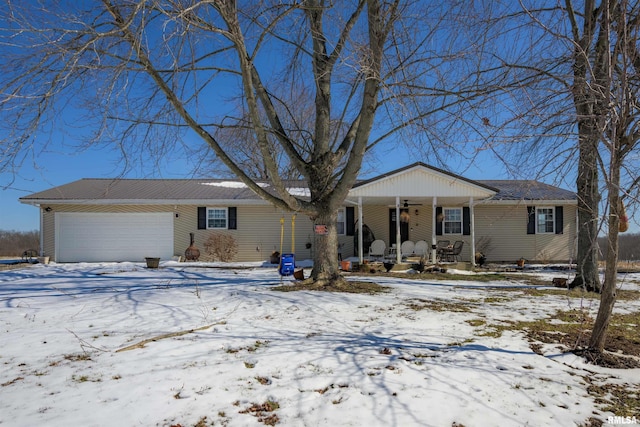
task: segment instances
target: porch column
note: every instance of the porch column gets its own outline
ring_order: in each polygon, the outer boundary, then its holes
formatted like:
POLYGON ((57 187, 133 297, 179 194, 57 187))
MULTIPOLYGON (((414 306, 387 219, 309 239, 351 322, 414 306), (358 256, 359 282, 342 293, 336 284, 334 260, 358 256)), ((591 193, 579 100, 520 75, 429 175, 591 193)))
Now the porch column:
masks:
POLYGON ((437 220, 436 215, 437 197, 434 196, 432 200, 432 244, 431 255, 432 263, 436 265, 437 259, 437 251, 435 248, 437 243, 436 230, 436 222, 437 220))
POLYGON ((360 265, 363 265, 364 256, 363 251, 363 224, 362 201, 362 197, 358 195, 358 238, 358 247, 359 261, 360 265))
POLYGON ((401 262, 402 255, 401 252, 401 238, 400 215, 400 197, 396 195, 396 261, 399 265, 401 262))
POLYGON ((471 256, 470 258, 472 267, 475 267, 475 251, 476 253, 475 246, 475 223, 474 204, 474 200, 471 196, 469 200, 470 216, 470 242, 471 256))

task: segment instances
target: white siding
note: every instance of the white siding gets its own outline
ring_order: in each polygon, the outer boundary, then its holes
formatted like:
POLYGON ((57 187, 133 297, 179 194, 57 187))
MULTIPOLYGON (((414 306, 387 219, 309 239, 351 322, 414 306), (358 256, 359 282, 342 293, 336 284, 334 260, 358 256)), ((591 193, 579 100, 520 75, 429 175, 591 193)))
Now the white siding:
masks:
POLYGON ((416 168, 378 180, 353 189, 349 193, 349 197, 386 197, 400 195, 404 197, 441 197, 486 198, 492 196, 495 192, 469 182, 465 180, 424 168, 416 168))
MULTIPOLYGON (((514 262, 521 257, 531 261, 544 262, 569 261, 575 259, 575 240, 576 234, 575 217, 576 207, 571 205, 563 205, 563 218, 564 228, 562 234, 527 234, 527 206, 524 204, 514 205, 475 206, 475 217, 476 242, 486 242, 486 248, 479 244, 476 250, 483 250, 489 262, 514 262)), ((543 206, 539 204, 535 206, 543 206)))
POLYGON ((126 261, 143 262, 145 257, 159 257, 168 260, 173 254, 173 230, 172 217, 170 213, 67 213, 62 212, 55 215, 56 229, 56 262, 101 262, 126 261))

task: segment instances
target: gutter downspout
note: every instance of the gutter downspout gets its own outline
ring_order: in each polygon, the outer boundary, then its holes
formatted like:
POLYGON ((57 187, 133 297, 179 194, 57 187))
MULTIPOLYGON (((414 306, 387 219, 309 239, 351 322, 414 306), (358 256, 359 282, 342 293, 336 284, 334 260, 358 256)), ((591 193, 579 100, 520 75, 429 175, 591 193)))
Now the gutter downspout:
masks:
POLYGON ((38 205, 39 211, 39 241, 40 249, 39 253, 41 257, 45 257, 44 248, 44 240, 43 236, 44 220, 44 214, 43 210, 40 205, 38 205))

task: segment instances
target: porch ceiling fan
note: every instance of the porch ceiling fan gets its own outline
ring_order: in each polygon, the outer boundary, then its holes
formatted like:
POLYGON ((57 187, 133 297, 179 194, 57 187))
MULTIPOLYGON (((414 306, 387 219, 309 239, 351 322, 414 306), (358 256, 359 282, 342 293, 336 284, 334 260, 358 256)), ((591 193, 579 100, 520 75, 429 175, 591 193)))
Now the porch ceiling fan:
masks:
POLYGON ((422 206, 422 204, 418 203, 408 203, 408 199, 405 199, 404 202, 403 206, 404 208, 408 208, 410 206, 422 206))

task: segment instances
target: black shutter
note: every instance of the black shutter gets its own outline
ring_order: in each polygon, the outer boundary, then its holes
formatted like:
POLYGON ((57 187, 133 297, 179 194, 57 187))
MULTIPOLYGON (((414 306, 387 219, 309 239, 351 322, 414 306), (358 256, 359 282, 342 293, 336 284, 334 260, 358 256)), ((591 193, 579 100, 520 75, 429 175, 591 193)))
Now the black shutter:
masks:
POLYGON ((536 227, 535 214, 536 211, 535 206, 527 206, 527 234, 535 234, 536 227))
POLYGON ((198 207, 197 210, 197 218, 198 216, 197 223, 197 228, 200 229, 205 229, 207 228, 206 207, 198 207))
POLYGON ((443 233, 442 225, 443 223, 441 219, 441 218, 443 214, 443 208, 441 207, 436 207, 435 211, 436 219, 436 235, 442 235, 443 233))
POLYGON ((470 225, 470 208, 468 207, 463 207, 463 235, 469 235, 471 234, 470 225))
POLYGON ((346 223, 345 225, 346 231, 346 235, 351 236, 355 235, 355 224, 354 215, 355 211, 354 207, 346 207, 345 210, 345 219, 346 223))
POLYGON ((228 210, 228 229, 234 230, 237 229, 237 208, 235 207, 229 207, 228 210))
POLYGON ((555 209, 555 233, 558 234, 563 234, 563 206, 556 206, 555 209))

